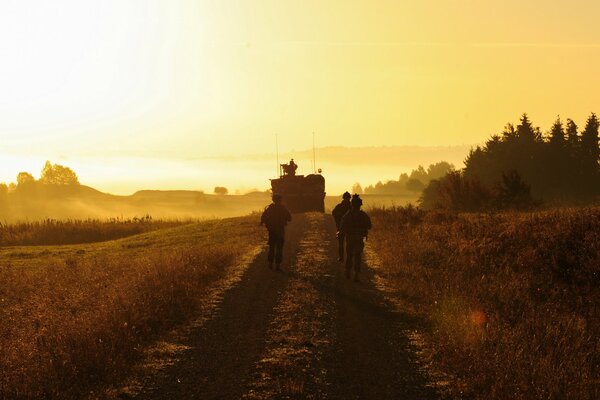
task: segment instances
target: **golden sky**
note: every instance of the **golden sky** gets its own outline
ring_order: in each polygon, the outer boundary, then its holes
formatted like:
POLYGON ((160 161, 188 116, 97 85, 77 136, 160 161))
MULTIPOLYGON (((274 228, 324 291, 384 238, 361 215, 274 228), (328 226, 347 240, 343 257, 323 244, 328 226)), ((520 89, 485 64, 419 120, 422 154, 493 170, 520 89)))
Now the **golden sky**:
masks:
MULTIPOLYGON (((161 160, 167 177, 143 182, 145 187, 164 187, 170 176, 181 173, 189 159, 272 153, 277 132, 282 152, 310 148, 314 131, 318 146, 466 145, 480 143, 525 111, 546 131, 557 114, 574 119, 581 125, 592 110, 600 113, 600 30, 598 26, 600 2, 590 0, 526 1, 507 0, 289 1, 282 0, 214 1, 59 0, 55 1, 3 0, 0 6, 0 159, 3 163, 0 180, 13 180, 17 172, 39 162, 36 174, 45 159, 79 165, 82 182, 92 185, 122 178, 132 183, 144 169, 136 160, 161 160), (128 176, 127 163, 136 164, 128 176)), ((175 183, 182 188, 201 188, 203 176, 187 172, 175 183)), ((125 192, 139 187, 105 184, 101 189, 125 192)))

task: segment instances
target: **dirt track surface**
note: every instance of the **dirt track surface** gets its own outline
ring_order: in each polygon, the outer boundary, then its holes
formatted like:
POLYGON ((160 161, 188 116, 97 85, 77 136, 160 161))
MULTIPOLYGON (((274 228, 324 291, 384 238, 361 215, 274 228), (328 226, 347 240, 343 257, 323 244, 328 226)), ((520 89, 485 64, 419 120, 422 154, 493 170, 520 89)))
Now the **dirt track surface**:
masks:
POLYGON ((343 266, 336 261, 335 227, 332 218, 325 214, 295 215, 286 233, 283 268, 281 272, 269 270, 266 263, 266 254, 263 250, 244 272, 241 280, 226 291, 217 309, 210 318, 189 332, 181 345, 185 349, 173 364, 145 380, 141 392, 135 395, 136 399, 422 399, 439 398, 418 369, 415 354, 408 339, 402 334, 415 322, 393 310, 374 286, 372 270, 364 266, 359 283, 346 280, 343 266))

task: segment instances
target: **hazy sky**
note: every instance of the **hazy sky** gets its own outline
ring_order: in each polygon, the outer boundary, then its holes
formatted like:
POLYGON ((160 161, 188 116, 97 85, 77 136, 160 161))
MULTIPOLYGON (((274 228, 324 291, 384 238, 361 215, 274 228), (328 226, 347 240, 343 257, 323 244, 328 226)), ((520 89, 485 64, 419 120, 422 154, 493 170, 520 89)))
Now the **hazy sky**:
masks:
MULTIPOLYGON (((67 164, 72 160, 85 169, 85 159, 99 166, 81 180, 89 184, 127 176, 127 160, 168 160, 167 177, 177 173, 177 160, 272 152, 276 132, 282 152, 310 148, 314 130, 318 146, 453 145, 480 143, 525 111, 546 131, 557 114, 575 119, 581 126, 591 111, 600 112, 600 30, 598 26, 600 2, 590 0, 526 1, 508 0, 286 1, 282 0, 214 1, 57 0, 53 1, 1 0, 0 5, 0 158, 3 162, 0 180, 9 180, 32 163, 49 159, 67 164)), ((190 181, 176 181, 180 187, 194 187, 190 181)), ((153 186, 164 187, 164 179, 153 186)))

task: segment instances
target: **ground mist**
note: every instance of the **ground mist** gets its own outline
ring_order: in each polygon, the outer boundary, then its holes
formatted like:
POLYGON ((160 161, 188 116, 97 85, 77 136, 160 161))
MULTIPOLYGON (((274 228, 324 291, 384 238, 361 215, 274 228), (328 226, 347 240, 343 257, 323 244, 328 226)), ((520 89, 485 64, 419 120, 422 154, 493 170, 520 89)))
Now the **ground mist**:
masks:
POLYGON ((555 210, 533 213, 449 214, 441 212, 425 213, 412 207, 371 210, 374 228, 368 242, 380 257, 386 277, 399 300, 428 321, 426 337, 434 362, 455 378, 452 388, 457 397, 484 399, 600 399, 600 313, 600 207, 555 210))

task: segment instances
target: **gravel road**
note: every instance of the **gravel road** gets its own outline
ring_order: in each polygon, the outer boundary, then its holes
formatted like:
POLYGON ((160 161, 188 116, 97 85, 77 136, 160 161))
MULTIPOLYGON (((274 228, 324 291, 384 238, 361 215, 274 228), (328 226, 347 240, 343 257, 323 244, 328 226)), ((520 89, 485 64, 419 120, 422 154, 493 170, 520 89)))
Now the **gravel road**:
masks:
POLYGON ((182 345, 185 349, 173 364, 144 381, 143 388, 134 397, 138 399, 284 399, 434 399, 439 398, 417 367, 416 357, 409 340, 401 334, 411 327, 411 319, 394 311, 375 287, 371 270, 366 265, 358 283, 345 279, 343 266, 336 259, 335 227, 331 215, 312 213, 295 215, 287 229, 282 272, 267 269, 265 250, 255 258, 237 282, 225 292, 217 309, 209 319, 188 333, 182 345))

